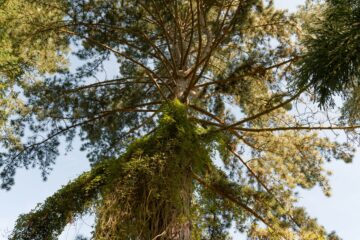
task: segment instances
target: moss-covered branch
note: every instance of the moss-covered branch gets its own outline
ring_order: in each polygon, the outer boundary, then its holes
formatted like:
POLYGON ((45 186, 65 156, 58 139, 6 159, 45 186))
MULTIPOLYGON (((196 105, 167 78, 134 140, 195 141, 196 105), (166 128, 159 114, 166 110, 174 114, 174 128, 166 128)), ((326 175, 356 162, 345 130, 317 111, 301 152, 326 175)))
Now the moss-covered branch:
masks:
POLYGON ((106 168, 106 164, 99 164, 90 171, 83 174, 76 179, 65 186, 28 214, 21 215, 18 219, 14 230, 10 238, 12 240, 48 240, 57 239, 57 236, 60 235, 66 225, 67 224, 73 221, 73 219, 85 212, 91 207, 93 202, 98 198, 99 191, 105 183, 106 168))

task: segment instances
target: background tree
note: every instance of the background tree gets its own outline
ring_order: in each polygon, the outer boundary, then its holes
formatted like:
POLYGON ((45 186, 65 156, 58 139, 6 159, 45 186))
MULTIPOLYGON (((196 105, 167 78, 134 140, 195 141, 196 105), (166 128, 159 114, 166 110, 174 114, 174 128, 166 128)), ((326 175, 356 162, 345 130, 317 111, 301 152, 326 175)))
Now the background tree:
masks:
MULTIPOLYGON (((83 142, 82 150, 87 151, 94 168, 60 190, 30 213, 19 217, 11 239, 56 239, 65 225, 88 211, 96 212, 96 225, 93 236, 97 239, 229 239, 228 229, 235 223, 238 229, 254 239, 334 239, 334 234, 329 235, 295 203, 297 187, 310 188, 320 184, 326 195, 330 193, 323 161, 333 159, 351 161, 353 150, 349 144, 341 144, 320 136, 315 130, 356 130, 356 125, 345 126, 341 121, 334 123, 304 105, 313 95, 307 91, 310 86, 318 87, 322 81, 315 78, 312 59, 318 52, 309 42, 307 55, 297 39, 303 39, 302 24, 312 16, 301 11, 297 16, 274 9, 273 4, 256 0, 124 1, 83 1, 7 0, 2 3, 0 21, 2 46, 0 63, 14 63, 11 69, 17 74, 8 74, 7 65, 1 64, 1 78, 6 85, 3 91, 8 95, 16 90, 21 97, 15 99, 20 107, 14 110, 9 103, 0 106, 10 114, 3 119, 3 151, 0 157, 2 188, 10 189, 17 168, 39 167, 46 178, 58 154, 57 147, 63 139, 71 150, 71 141, 78 135, 83 142), (119 72, 116 76, 99 75, 111 57, 117 60, 119 72), (75 55, 84 64, 74 69, 68 62, 69 54, 75 55), (298 88, 292 87, 299 76, 301 81, 298 88)), ((329 6, 322 6, 325 18, 335 2, 329 2, 329 6)), ((349 11, 358 9, 355 2, 349 11)))
MULTIPOLYGON (((359 32, 360 5, 358 1, 348 0, 329 0, 325 6, 322 6, 322 14, 316 17, 312 16, 312 21, 307 23, 307 34, 304 38, 304 44, 308 50, 305 57, 300 61, 301 69, 300 67, 299 82, 301 86, 310 83, 315 90, 317 99, 322 105, 330 103, 333 103, 331 97, 335 94, 349 95, 354 93, 359 80, 359 45, 357 41, 359 32)), ((314 6, 310 5, 310 9, 314 6)))

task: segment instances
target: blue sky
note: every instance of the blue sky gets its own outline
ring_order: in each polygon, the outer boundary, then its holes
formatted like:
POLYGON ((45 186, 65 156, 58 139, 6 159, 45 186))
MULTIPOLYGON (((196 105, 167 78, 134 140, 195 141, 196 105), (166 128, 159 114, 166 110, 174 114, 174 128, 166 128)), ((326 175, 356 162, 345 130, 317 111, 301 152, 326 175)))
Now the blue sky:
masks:
MULTIPOLYGON (((335 173, 330 179, 333 190, 333 194, 331 198, 325 197, 318 188, 310 191, 301 191, 301 204, 307 208, 311 216, 317 217, 320 223, 326 227, 328 231, 335 230, 345 240, 356 240, 360 234, 359 218, 360 212, 360 154, 357 154, 352 164, 348 165, 339 162, 331 163, 328 167, 335 173)), ((47 182, 41 180, 40 173, 36 170, 19 170, 16 176, 16 184, 10 192, 0 191, 0 240, 7 239, 5 236, 10 232, 18 215, 22 213, 28 212, 35 207, 37 203, 42 202, 49 196, 70 180, 73 179, 81 173, 89 169, 89 165, 83 153, 74 150, 67 155, 62 155, 58 160, 47 182)), ((85 218, 74 226, 66 228, 59 240, 73 240, 76 233, 88 231, 91 220, 85 218)), ((294 11, 297 5, 304 3, 304 0, 275 0, 276 6, 294 11)))

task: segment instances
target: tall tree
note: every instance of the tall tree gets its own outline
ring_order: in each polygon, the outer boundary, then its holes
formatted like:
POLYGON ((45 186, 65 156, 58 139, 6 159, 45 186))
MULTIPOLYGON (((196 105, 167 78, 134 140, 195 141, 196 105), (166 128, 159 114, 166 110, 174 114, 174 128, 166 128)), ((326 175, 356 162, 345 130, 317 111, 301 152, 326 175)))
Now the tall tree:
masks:
POLYGON ((320 184, 325 194, 330 194, 324 161, 333 159, 351 162, 353 149, 350 145, 330 141, 318 134, 318 130, 356 130, 356 125, 345 126, 340 122, 332 123, 325 118, 319 123, 317 117, 320 113, 309 110, 304 104, 312 95, 307 88, 319 84, 316 79, 300 81, 299 87, 293 87, 304 61, 303 49, 297 40, 302 37, 302 22, 307 20, 304 13, 292 15, 274 8, 272 3, 258 0, 172 0, 130 1, 98 0, 78 1, 56 0, 4 0, 1 6, 0 21, 2 43, 0 65, 1 79, 5 83, 4 94, 17 93, 18 109, 6 104, 0 106, 10 113, 1 121, 4 131, 1 141, 4 150, 0 156, 2 187, 8 190, 14 183, 14 176, 17 168, 40 167, 45 179, 57 157, 59 143, 67 142, 70 151, 72 139, 79 136, 83 143, 81 149, 88 152, 88 158, 93 164, 92 169, 64 187, 31 212, 20 217, 10 239, 56 239, 66 224, 89 211, 96 212, 95 239, 229 239, 228 231, 233 225, 253 239, 337 239, 333 234, 328 235, 302 208, 296 207, 298 187, 308 189, 320 184), (101 72, 108 63, 120 73, 110 78, 101 72), (76 68, 71 66, 70 54, 82 61, 82 65, 76 68), (11 63, 16 74, 8 74, 8 68, 2 62, 11 63))

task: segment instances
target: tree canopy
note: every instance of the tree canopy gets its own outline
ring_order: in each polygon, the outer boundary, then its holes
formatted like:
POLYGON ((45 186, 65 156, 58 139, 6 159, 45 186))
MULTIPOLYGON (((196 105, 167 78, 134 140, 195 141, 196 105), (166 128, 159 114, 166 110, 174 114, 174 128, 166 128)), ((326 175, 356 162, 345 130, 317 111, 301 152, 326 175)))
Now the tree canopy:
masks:
POLYGON ((351 162, 354 151, 352 144, 332 141, 321 134, 321 130, 346 130, 349 136, 356 136, 358 112, 353 102, 357 102, 359 14, 359 4, 355 1, 329 1, 323 4, 311 4, 293 15, 275 8, 272 1, 250 0, 154 0, 148 1, 86 0, 3 0, 0 11, 0 109, 2 117, 0 121, 2 151, 0 157, 2 188, 10 190, 17 169, 35 167, 40 168, 45 179, 48 175, 59 154, 58 146, 65 143, 69 152, 73 146, 72 142, 76 137, 82 141, 81 150, 86 151, 93 167, 53 195, 28 214, 20 216, 10 239, 56 239, 66 224, 85 213, 94 212, 96 216, 95 239, 230 239, 229 230, 234 226, 251 239, 337 239, 334 233, 329 234, 297 204, 299 188, 309 189, 319 185, 327 196, 331 194, 324 162, 334 160, 351 162), (335 93, 353 93, 345 101, 342 118, 334 120, 310 101, 315 99, 324 107, 335 93), (110 65, 117 73, 110 77, 103 70, 110 65))

